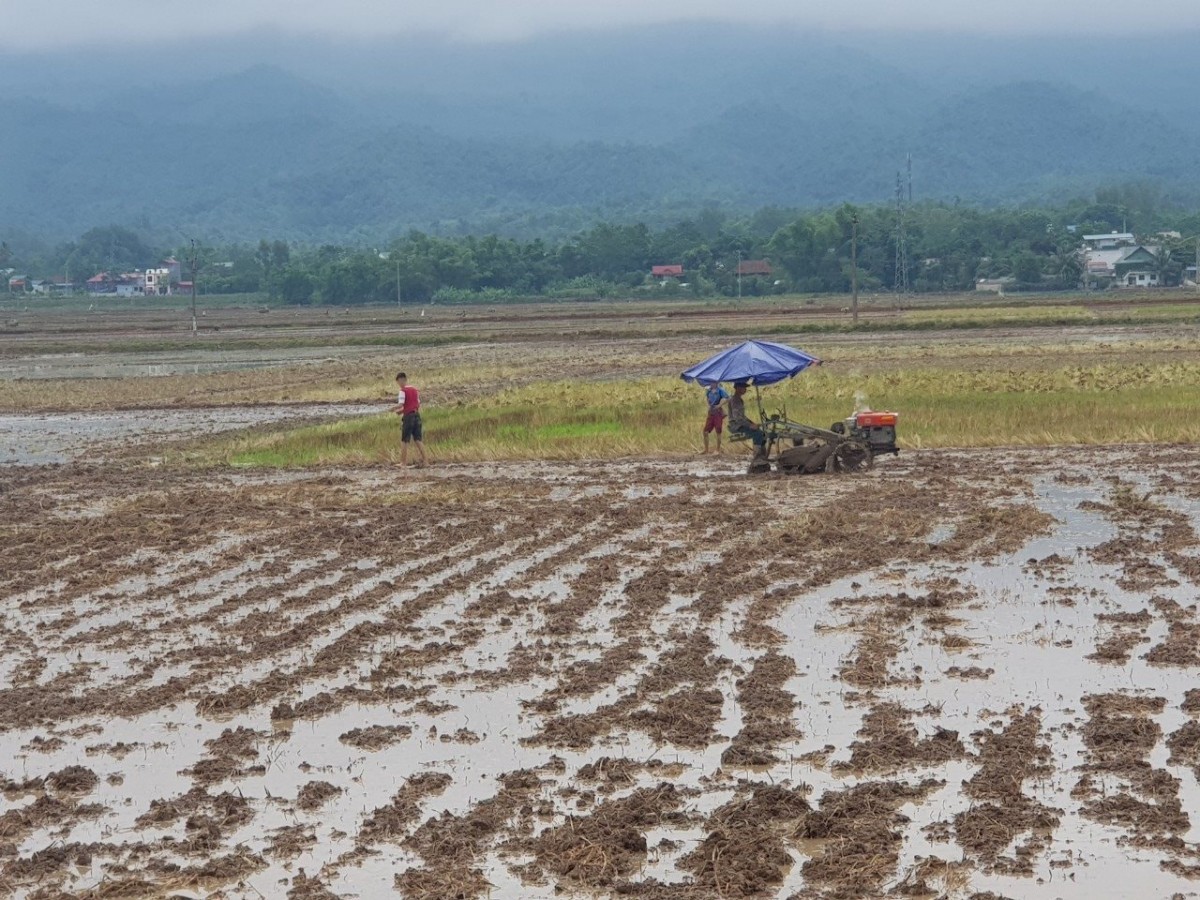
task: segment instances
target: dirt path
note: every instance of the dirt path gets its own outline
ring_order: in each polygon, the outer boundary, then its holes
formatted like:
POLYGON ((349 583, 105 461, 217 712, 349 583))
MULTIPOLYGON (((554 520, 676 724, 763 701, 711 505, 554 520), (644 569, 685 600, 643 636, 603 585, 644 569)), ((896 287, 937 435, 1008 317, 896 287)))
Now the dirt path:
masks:
POLYGON ((1200 580, 1200 452, 1109 448, 1039 453, 910 453, 863 476, 747 479, 731 459, 442 468, 406 475, 393 469, 204 477, 76 466, 0 470, 0 761, 0 897, 485 897, 621 896, 672 898, 948 896, 1081 898, 1186 895, 1200 862, 1190 815, 1200 812, 1200 693, 1188 687, 1200 661, 1200 624, 1193 600, 1200 580))

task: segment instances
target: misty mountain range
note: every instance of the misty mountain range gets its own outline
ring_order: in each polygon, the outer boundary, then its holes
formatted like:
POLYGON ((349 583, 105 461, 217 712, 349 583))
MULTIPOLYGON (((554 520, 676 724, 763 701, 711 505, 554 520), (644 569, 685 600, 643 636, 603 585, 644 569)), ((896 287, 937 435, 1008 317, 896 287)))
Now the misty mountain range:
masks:
POLYGON ((1148 180, 1180 204, 1200 204, 1200 121, 1191 98, 1200 79, 1200 57, 1187 51, 1189 36, 1070 40, 826 34, 708 25, 560 34, 516 43, 476 45, 413 39, 355 43, 237 38, 42 55, 0 56, 0 228, 61 240, 99 224, 128 224, 161 238, 202 237, 215 240, 381 241, 412 228, 448 233, 492 231, 522 237, 562 235, 602 219, 667 224, 711 204, 732 210, 889 202, 907 155, 912 154, 915 198, 988 204, 1067 199, 1113 183, 1148 180))

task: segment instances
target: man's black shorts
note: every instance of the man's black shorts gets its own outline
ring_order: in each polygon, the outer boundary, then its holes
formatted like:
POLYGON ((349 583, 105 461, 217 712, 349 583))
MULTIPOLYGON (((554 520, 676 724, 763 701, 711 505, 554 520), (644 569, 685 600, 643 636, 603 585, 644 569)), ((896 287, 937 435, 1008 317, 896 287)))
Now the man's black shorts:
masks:
POLYGON ((423 430, 421 417, 419 413, 410 413, 402 416, 402 434, 401 439, 404 444, 413 441, 423 442, 423 430))

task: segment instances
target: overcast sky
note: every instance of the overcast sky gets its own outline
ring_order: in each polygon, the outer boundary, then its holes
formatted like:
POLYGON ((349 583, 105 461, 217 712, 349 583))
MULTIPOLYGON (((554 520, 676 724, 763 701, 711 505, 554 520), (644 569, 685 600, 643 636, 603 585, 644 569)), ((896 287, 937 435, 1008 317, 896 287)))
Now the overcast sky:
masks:
POLYGON ((1132 5, 1124 0, 857 0, 839 3, 823 0, 495 0, 187 0, 0 0, 0 46, 13 51, 112 40, 167 41, 187 35, 198 36, 258 30, 366 37, 431 31, 466 40, 509 40, 553 30, 660 23, 690 18, 758 24, 775 23, 838 30, 907 28, 1001 34, 1149 32, 1200 28, 1200 0, 1148 0, 1132 5))

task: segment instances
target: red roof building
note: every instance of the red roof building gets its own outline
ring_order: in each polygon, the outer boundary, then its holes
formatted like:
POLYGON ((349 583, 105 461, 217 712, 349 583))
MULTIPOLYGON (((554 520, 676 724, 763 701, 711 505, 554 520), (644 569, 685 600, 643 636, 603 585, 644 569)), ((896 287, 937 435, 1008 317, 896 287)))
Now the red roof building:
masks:
POLYGON ((657 265, 652 267, 651 276, 657 278, 684 278, 684 271, 682 265, 657 265))
POLYGON ((86 288, 89 293, 114 293, 116 289, 116 280, 109 272, 101 272, 87 279, 86 288))

